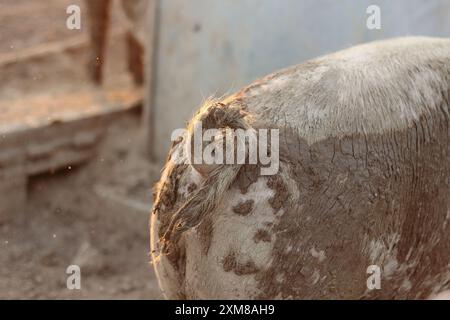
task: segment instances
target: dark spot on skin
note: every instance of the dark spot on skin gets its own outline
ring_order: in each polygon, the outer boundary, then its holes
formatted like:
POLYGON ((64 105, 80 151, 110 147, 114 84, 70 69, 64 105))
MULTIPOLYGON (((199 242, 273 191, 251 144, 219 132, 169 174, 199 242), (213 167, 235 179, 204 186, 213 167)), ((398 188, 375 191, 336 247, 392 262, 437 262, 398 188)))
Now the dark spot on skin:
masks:
POLYGON ((268 179, 267 184, 268 187, 274 190, 275 190, 275 195, 271 198, 269 200, 269 204, 275 209, 275 213, 277 213, 282 207, 285 204, 289 197, 289 193, 286 186, 283 181, 281 177, 277 175, 278 176, 272 176, 268 179))
POLYGON ((206 256, 208 252, 211 245, 213 234, 213 229, 214 231, 213 224, 211 218, 207 217, 200 223, 197 229, 197 232, 199 237, 202 253, 206 256))
POLYGON ((259 229, 255 234, 253 238, 254 242, 257 243, 261 241, 266 242, 271 242, 271 237, 270 233, 266 230, 263 229, 259 229))
POLYGON ((247 201, 239 203, 239 204, 233 207, 233 212, 237 214, 242 215, 244 216, 249 214, 251 211, 253 206, 254 200, 247 200, 247 201))
POLYGON ((225 272, 230 272, 234 267, 236 263, 236 261, 234 253, 231 253, 224 257, 222 264, 223 264, 223 268, 225 272))
POLYGON ((191 193, 197 189, 197 185, 195 183, 191 183, 191 185, 190 183, 187 189, 188 192, 191 193))
POLYGON ((260 172, 258 165, 255 165, 247 164, 242 166, 234 183, 235 186, 239 188, 242 194, 243 194, 247 193, 248 189, 249 186, 255 182, 256 182, 259 176, 259 172, 260 172))
POLYGON ((235 274, 239 276, 244 275, 253 274, 257 272, 258 272, 258 268, 256 266, 253 261, 248 261, 244 264, 237 264, 234 270, 235 274))
POLYGON ((253 274, 259 271, 259 270, 256 266, 253 261, 250 260, 245 263, 241 263, 237 261, 236 256, 234 252, 230 252, 223 260, 223 268, 225 272, 229 272, 232 271, 237 275, 239 276, 244 275, 253 274))

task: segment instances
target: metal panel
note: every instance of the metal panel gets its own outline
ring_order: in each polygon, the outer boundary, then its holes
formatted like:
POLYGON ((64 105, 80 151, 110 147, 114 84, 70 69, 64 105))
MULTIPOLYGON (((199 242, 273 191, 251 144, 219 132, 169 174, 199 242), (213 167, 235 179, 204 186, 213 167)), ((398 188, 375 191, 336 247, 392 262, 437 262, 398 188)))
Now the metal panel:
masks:
POLYGON ((154 60, 153 120, 153 140, 152 147, 159 159, 164 158, 170 142, 170 135, 173 129, 182 126, 205 97, 232 92, 256 78, 281 68, 333 51, 371 40, 408 35, 448 36, 450 31, 450 2, 443 0, 422 1, 418 0, 376 1, 362 0, 195 0, 159 0, 157 42, 154 60), (381 30, 370 30, 366 28, 367 7, 374 4, 381 8, 381 30))

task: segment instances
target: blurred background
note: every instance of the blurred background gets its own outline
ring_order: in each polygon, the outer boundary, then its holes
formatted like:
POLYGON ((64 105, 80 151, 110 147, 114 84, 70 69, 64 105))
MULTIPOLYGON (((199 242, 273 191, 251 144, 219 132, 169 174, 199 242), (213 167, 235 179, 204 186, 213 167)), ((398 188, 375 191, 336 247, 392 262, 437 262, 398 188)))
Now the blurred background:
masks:
POLYGON ((448 37, 450 32, 450 0, 401 0, 393 1, 339 0, 72 0, 0 0, 0 298, 126 298, 157 299, 161 297, 149 260, 148 218, 151 207, 151 187, 157 180, 170 144, 170 135, 174 129, 182 127, 205 98, 232 93, 261 76, 320 55, 372 40, 411 35, 448 37), (66 285, 68 265, 81 267, 81 290, 69 290, 66 285), (75 27, 78 13, 80 28, 75 27))

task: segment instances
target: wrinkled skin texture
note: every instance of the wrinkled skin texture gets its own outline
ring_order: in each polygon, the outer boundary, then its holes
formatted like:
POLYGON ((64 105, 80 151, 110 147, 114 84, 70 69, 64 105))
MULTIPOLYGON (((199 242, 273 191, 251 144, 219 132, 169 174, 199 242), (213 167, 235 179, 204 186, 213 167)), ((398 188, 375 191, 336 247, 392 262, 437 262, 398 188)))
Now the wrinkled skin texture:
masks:
MULTIPOLYGON (((112 0, 86 0, 85 3, 88 11, 91 43, 91 50, 88 67, 88 70, 92 80, 97 84, 101 84, 103 75, 103 67, 105 60, 106 40, 108 32, 110 28, 110 20, 112 0)), ((143 68, 144 46, 145 16, 148 3, 149 0, 122 0, 121 2, 127 21, 127 28, 126 38, 128 50, 128 68, 133 77, 136 84, 141 85, 143 82, 143 68)))
POLYGON ((261 176, 257 165, 223 166, 210 172, 187 164, 175 164, 174 159, 186 159, 186 139, 180 139, 173 144, 160 181, 155 189, 155 203, 151 218, 151 239, 152 261, 162 290, 168 299, 214 299, 419 299, 448 297, 450 286, 450 133, 449 125, 450 40, 425 38, 403 38, 362 45, 313 60, 268 76, 224 100, 207 102, 195 118, 209 121, 208 126, 222 128, 236 122, 255 128, 276 128, 280 130, 280 171, 274 176, 261 176), (381 290, 369 290, 367 269, 371 264, 381 267, 381 290), (240 121, 222 121, 223 114, 231 114, 240 121))

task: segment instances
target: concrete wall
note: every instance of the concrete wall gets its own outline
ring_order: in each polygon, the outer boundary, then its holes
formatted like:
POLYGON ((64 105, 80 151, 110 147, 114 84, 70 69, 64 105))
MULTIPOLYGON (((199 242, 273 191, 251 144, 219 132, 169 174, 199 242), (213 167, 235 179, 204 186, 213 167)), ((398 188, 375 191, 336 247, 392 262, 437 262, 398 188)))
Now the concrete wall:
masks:
POLYGON ((205 97, 230 93, 257 78, 278 69, 324 54, 360 43, 373 40, 408 35, 422 35, 448 37, 450 33, 450 1, 442 0, 386 0, 382 1, 370 0, 173 0, 155 0, 156 4, 154 23, 156 24, 155 39, 149 32, 149 38, 154 51, 149 50, 149 56, 152 60, 152 85, 147 88, 149 92, 148 105, 151 109, 146 120, 150 126, 149 143, 157 159, 163 159, 170 144, 170 134, 174 128, 182 127, 205 97), (366 26, 367 15, 366 10, 373 3, 381 8, 381 30, 369 30, 366 26))

